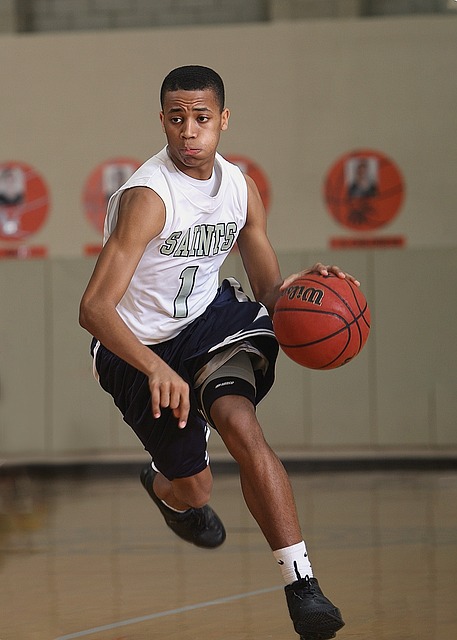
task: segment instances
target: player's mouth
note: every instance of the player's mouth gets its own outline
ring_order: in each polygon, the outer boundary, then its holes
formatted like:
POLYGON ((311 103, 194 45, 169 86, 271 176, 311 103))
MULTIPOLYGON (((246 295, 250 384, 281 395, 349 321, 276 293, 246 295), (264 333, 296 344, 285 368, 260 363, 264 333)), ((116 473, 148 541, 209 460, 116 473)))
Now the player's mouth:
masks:
POLYGON ((198 149, 192 148, 183 148, 181 151, 182 155, 188 157, 192 157, 197 155, 201 150, 197 148, 198 149))

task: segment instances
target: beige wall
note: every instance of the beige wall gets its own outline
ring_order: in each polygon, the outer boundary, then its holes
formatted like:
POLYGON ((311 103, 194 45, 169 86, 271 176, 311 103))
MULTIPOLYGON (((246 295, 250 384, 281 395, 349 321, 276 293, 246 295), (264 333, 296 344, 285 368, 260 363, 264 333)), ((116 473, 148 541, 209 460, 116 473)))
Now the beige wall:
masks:
MULTIPOLYGON (((372 311, 373 328, 366 347, 356 359, 344 367, 333 371, 318 372, 302 368, 280 354, 275 387, 258 408, 268 440, 278 449, 294 451, 351 450, 358 448, 374 452, 387 448, 420 448, 431 450, 457 445, 457 397, 454 390, 457 377, 457 346, 452 319, 457 315, 457 301, 453 291, 443 287, 443 273, 449 282, 457 281, 457 252, 453 249, 425 249, 404 251, 280 252, 279 257, 284 272, 292 272, 302 265, 311 264, 319 257, 332 262, 338 261, 360 277, 372 311)), ((0 450, 3 455, 58 455, 62 454, 140 452, 141 448, 118 414, 111 400, 98 386, 92 377, 88 335, 76 323, 79 298, 92 269, 93 260, 85 258, 63 258, 44 261, 0 262, 0 297, 5 303, 0 306, 1 349, 0 378, 0 450)), ((245 282, 238 256, 230 256, 223 275, 234 275, 245 282)), ((212 437, 212 451, 223 451, 218 435, 212 437)))
MULTIPOLYGON (((84 217, 81 200, 84 181, 96 165, 116 155, 147 158, 164 143, 158 120, 158 86, 164 74, 175 66, 188 63, 209 64, 220 71, 226 82, 232 118, 220 150, 249 156, 264 168, 271 180, 273 196, 268 226, 285 274, 313 262, 318 257, 336 262, 359 276, 372 308, 374 327, 368 345, 357 360, 336 372, 308 372, 281 356, 276 387, 259 409, 269 440, 277 447, 292 449, 410 447, 438 448, 457 444, 456 343, 452 328, 456 312, 457 251, 455 110, 457 87, 454 65, 457 54, 456 21, 439 17, 282 24, 267 26, 231 27, 44 36, 0 36, 0 117, 3 122, 0 161, 17 160, 33 165, 45 178, 51 190, 52 206, 47 225, 26 243, 47 245, 50 260, 0 261, 0 448, 2 455, 132 451, 141 450, 109 400, 91 379, 88 337, 77 325, 78 302, 94 262, 82 257, 83 245, 101 240, 84 217), (329 237, 349 234, 328 216, 321 193, 325 173, 340 155, 358 147, 377 149, 393 158, 406 176, 407 196, 401 213, 384 232, 405 236, 408 248, 402 250, 329 252, 329 237)), ((230 257, 224 272, 243 277, 237 257, 230 257)), ((215 435, 212 448, 221 448, 215 435)))
POLYGON ((43 175, 51 191, 52 203, 47 225, 27 242, 49 246, 50 256, 81 256, 85 245, 99 240, 99 235, 85 219, 81 197, 88 174, 100 163, 121 155, 145 160, 165 143, 158 121, 158 89, 163 76, 174 66, 190 63, 209 64, 219 70, 225 79, 232 116, 230 129, 222 136, 222 152, 249 156, 263 167, 271 182, 270 235, 278 250, 323 249, 332 235, 346 233, 327 212, 321 193, 325 173, 340 155, 359 147, 377 149, 395 160, 405 176, 407 196, 401 212, 385 232, 405 236, 410 247, 455 246, 457 219, 455 215, 457 148, 455 140, 457 21, 451 17, 295 22, 256 26, 173 29, 104 33, 0 37, 1 135, 0 162, 11 160, 27 162, 43 175))

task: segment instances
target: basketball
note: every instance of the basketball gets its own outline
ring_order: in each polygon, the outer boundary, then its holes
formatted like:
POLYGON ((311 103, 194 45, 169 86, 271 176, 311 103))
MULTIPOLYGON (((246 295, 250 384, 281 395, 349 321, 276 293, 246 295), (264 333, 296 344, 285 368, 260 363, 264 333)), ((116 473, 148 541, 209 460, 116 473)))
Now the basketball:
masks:
POLYGON ((316 274, 309 274, 295 280, 282 294, 276 303, 273 318, 273 324, 276 337, 283 352, 295 362, 308 368, 323 370, 333 369, 348 363, 360 352, 367 340, 370 330, 370 309, 361 289, 348 280, 333 275, 323 276, 316 274))

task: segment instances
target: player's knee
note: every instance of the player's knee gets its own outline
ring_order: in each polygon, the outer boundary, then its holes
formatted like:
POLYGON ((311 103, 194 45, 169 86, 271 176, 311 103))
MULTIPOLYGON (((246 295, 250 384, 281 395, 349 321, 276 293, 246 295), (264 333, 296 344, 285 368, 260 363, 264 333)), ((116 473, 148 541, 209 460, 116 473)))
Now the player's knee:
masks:
POLYGON ((211 410, 211 414, 218 430, 230 433, 236 434, 239 439, 244 439, 248 437, 259 428, 254 405, 250 400, 242 396, 225 396, 214 401, 211 410))
POLYGON ((212 415, 220 435, 233 458, 239 463, 246 457, 252 459, 252 456, 258 455, 261 456, 264 450, 268 445, 266 441, 261 427, 256 416, 254 405, 245 398, 239 397, 225 397, 214 402, 212 415))

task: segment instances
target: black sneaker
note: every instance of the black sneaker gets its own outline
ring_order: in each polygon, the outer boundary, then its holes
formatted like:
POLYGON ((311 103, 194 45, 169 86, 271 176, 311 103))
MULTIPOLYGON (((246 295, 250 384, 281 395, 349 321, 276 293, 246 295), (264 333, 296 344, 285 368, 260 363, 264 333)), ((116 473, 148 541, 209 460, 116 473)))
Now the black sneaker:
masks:
POLYGON ((212 508, 208 505, 201 508, 192 508, 183 513, 179 513, 168 507, 157 497, 153 490, 153 482, 157 472, 148 464, 141 470, 140 477, 142 483, 149 495, 158 507, 166 523, 173 531, 179 537, 200 547, 209 548, 214 548, 219 546, 225 541, 226 535, 225 529, 223 524, 212 508))
POLYGON ((336 632, 343 627, 344 623, 339 610, 323 595, 316 578, 311 578, 307 576, 285 587, 286 597, 290 615, 296 632, 300 635, 301 640, 328 640, 335 637, 336 632))

